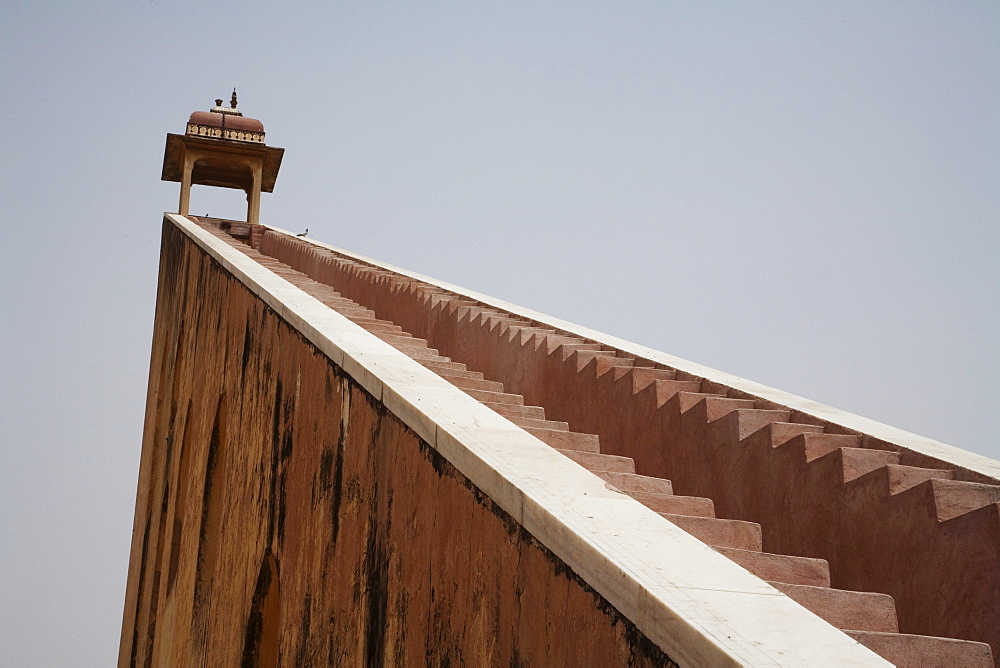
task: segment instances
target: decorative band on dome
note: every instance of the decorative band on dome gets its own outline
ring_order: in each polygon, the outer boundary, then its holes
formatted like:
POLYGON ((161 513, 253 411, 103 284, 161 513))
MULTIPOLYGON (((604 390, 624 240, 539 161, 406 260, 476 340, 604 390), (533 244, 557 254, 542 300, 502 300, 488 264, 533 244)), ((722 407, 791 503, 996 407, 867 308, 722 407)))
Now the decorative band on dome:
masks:
POLYGON ((216 125, 207 125, 190 122, 188 122, 185 135, 192 136, 264 144, 264 132, 258 132, 238 128, 224 127, 216 125))

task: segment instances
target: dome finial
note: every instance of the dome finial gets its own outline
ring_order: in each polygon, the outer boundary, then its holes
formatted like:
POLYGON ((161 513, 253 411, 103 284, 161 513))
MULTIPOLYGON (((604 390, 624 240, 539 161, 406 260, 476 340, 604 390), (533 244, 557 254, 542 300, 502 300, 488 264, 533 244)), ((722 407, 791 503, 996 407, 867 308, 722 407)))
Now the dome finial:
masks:
POLYGON ((235 87, 234 87, 232 96, 231 101, 231 108, 235 109, 237 105, 237 96, 235 87))

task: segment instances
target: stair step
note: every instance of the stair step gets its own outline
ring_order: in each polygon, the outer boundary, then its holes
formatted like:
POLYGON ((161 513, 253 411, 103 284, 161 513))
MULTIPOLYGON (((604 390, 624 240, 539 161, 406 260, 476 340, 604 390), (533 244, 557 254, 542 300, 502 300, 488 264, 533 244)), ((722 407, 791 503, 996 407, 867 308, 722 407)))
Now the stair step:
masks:
POLYGON ((527 431, 555 449, 599 453, 600 449, 599 439, 598 435, 558 430, 527 427, 527 431))
POLYGON ((946 521, 988 505, 1000 502, 1000 486, 961 481, 942 479, 932 479, 923 484, 930 485, 934 500, 936 516, 939 521, 946 521))
POLYGON ((522 329, 531 325, 522 319, 502 316, 492 317, 488 320, 494 329, 505 341, 521 343, 520 337, 522 329))
POLYGON ((467 318, 471 321, 473 321, 480 317, 483 313, 496 314, 496 312, 479 305, 469 305, 467 306, 460 306, 453 311, 451 314, 459 320, 467 318))
POLYGON ((595 343, 585 343, 576 339, 573 343, 563 343, 558 346, 556 351, 562 361, 566 361, 569 357, 578 351, 586 350, 595 351, 602 351, 602 345, 595 343))
POLYGON ((891 596, 879 593, 850 591, 821 587, 770 582, 771 585, 791 598, 801 605, 837 628, 843 628, 867 631, 896 633, 898 629, 895 604, 891 596))
POLYGON ((481 321, 492 331, 496 329, 500 332, 504 332, 510 328, 527 324, 522 320, 503 313, 497 314, 485 314, 481 317, 481 321))
POLYGON ((984 643, 926 636, 894 633, 882 633, 858 630, 845 630, 846 634, 883 658, 901 668, 929 668, 933 667, 948 668, 992 668, 994 664, 990 646, 984 643))
POLYGON ((712 422, 739 408, 753 408, 755 403, 753 400, 733 399, 715 394, 679 392, 675 395, 679 402, 681 413, 685 412, 703 403, 707 421, 712 422))
POLYGON ((503 384, 496 381, 489 381, 467 376, 466 374, 470 374, 473 372, 456 372, 452 373, 438 373, 445 379, 457 387, 466 390, 483 390, 493 392, 502 392, 504 388, 503 384))
POLYGON ((630 493, 634 492, 672 495, 672 485, 670 480, 631 473, 620 473, 604 471, 594 471, 597 475, 622 492, 630 493))
POLYGON ((602 356, 595 357, 596 361, 596 375, 599 377, 612 370, 622 370, 633 367, 635 363, 634 358, 629 358, 613 356, 602 356))
POLYGON ((340 300, 330 299, 321 299, 320 301, 340 314, 347 318, 356 317, 375 318, 375 314, 372 310, 359 307, 346 307, 340 300))
POLYGON ((513 406, 524 406, 524 401, 521 395, 502 392, 498 392, 475 389, 465 389, 466 393, 484 403, 495 404, 501 404, 513 406))
POLYGON ((713 500, 701 497, 679 496, 668 494, 650 493, 629 491, 627 494, 652 510, 662 514, 709 518, 714 518, 715 514, 713 500))
POLYGON ((611 369, 613 378, 616 382, 617 381, 629 374, 632 370, 633 367, 629 366, 616 366, 611 369))
MULTIPOLYGON (((835 450, 816 459, 818 460, 828 457, 839 458, 842 475, 842 481, 846 483, 852 481, 879 469, 896 464, 899 459, 899 454, 891 452, 859 448, 838 448, 835 450)), ((807 462, 809 456, 807 452, 807 462)))
POLYGON ((380 320, 371 309, 368 309, 346 299, 332 291, 316 290, 318 291, 309 290, 310 293, 320 301, 332 309, 354 321, 355 318, 362 322, 375 322, 380 320))
MULTIPOLYGON (((523 345, 522 333, 531 327, 530 324, 521 320, 511 320, 507 319, 501 314, 499 317, 503 319, 501 331, 505 341, 514 341, 523 345)), ((524 336, 531 336, 530 333, 524 336)))
POLYGON ((660 512, 661 516, 705 543, 714 547, 721 547, 752 551, 760 551, 762 547, 761 529, 759 524, 745 521, 673 514, 660 512))
MULTIPOLYGON (((556 352, 561 347, 565 345, 572 345, 581 344, 582 342, 579 338, 562 334, 556 333, 549 335, 543 335, 542 340, 546 353, 550 355, 556 352)), ((559 358, 564 358, 561 352, 559 358)))
POLYGON ((512 326, 508 332, 508 336, 516 336, 520 344, 524 345, 535 338, 539 334, 544 335, 556 333, 554 329, 531 326, 512 326))
POLYGON ((770 431, 771 447, 778 447, 785 443, 794 437, 804 433, 823 433, 823 428, 819 426, 787 422, 773 422, 766 426, 770 431))
POLYGON ((615 353, 611 351, 599 350, 577 349, 575 352, 577 371, 580 371, 596 358, 603 357, 614 359, 616 358, 615 353))
POLYGON ((543 419, 526 418, 513 416, 505 416, 509 420, 515 424, 525 429, 532 428, 545 429, 559 431, 569 431, 569 426, 567 422, 554 421, 543 419))
POLYGON ((496 315, 499 313, 493 309, 477 305, 475 306, 461 307, 455 311, 454 315, 460 319, 467 316, 471 322, 479 318, 484 314, 491 315, 496 315))
POLYGON ((895 464, 886 465, 889 490, 890 494, 895 495, 930 479, 951 479, 954 474, 950 471, 914 467, 895 464))
POLYGON ((512 341, 516 340, 520 343, 520 332, 523 327, 530 326, 530 322, 520 318, 513 318, 507 315, 502 314, 499 316, 491 317, 490 321, 496 323, 500 334, 507 341, 512 341))
POLYGON ((468 377, 483 379, 483 374, 480 372, 467 371, 465 364, 456 362, 427 358, 429 359, 418 359, 417 361, 428 369, 438 372, 442 370, 449 371, 462 371, 472 375, 468 377))
MULTIPOLYGON (((358 324, 376 326, 380 325, 393 331, 399 332, 403 331, 399 326, 390 321, 372 316, 355 316, 349 319, 358 324)), ((338 297, 329 297, 315 290, 311 290, 310 294, 325 301, 338 301, 342 299, 338 297)))
POLYGON ((677 402, 680 413, 686 412, 703 400, 710 398, 725 398, 723 395, 711 393, 679 391, 672 399, 677 402))
POLYGON ((378 324, 367 322, 360 322, 353 317, 348 319, 360 326, 367 331, 381 338, 383 334, 389 334, 396 333, 396 330, 391 330, 378 324))
MULTIPOLYGON (((859 448, 859 437, 846 435, 806 432, 787 441, 782 447, 796 447, 801 448, 805 461, 810 462, 837 451, 845 451, 857 452, 858 458, 850 453, 845 461, 850 461, 850 467, 855 468, 869 470, 890 462, 884 458, 895 454, 874 450, 866 450, 859 448)), ((839 456, 844 456, 843 452, 839 456)))
POLYGON ((429 349, 425 339, 416 338, 409 335, 404 332, 399 332, 373 331, 372 333, 379 338, 395 346, 405 346, 424 349, 429 349))
POLYGON ((441 357, 436 349, 432 349, 423 347, 418 347, 387 342, 399 351, 411 358, 417 360, 439 360, 448 361, 441 357))
MULTIPOLYGON (((656 401, 657 407, 661 407, 668 401, 676 395, 681 392, 692 394, 699 394, 701 385, 700 381, 692 381, 668 379, 666 380, 655 380, 656 401)), ((635 382, 632 387, 635 389, 635 382)))
POLYGON ((736 408, 715 421, 718 426, 728 431, 730 440, 741 441, 770 423, 787 421, 790 417, 790 412, 786 410, 774 410, 751 408, 736 408))
POLYGON ((321 293, 320 300, 335 310, 343 313, 378 321, 379 319, 373 310, 363 306, 335 293, 321 293))
POLYGON ((480 305, 476 302, 461 298, 452 294, 452 293, 445 292, 441 294, 446 297, 446 301, 449 314, 457 315, 468 311, 467 307, 477 307, 480 305))
POLYGON ((633 386, 633 393, 638 392, 658 380, 674 380, 676 377, 676 370, 643 367, 634 367, 631 371, 632 382, 633 386))
MULTIPOLYGON (((498 333, 500 327, 508 328, 510 326, 524 323, 519 319, 515 318, 505 313, 487 310, 482 310, 478 316, 478 323, 480 327, 485 327, 492 331, 497 328, 498 333)), ((477 316, 473 314, 470 319, 473 323, 477 322, 477 316)))
POLYGON ((588 469, 592 471, 601 471, 635 473, 634 462, 631 458, 612 455, 599 454, 569 450, 558 450, 559 452, 588 469))
POLYGON ((348 319, 359 325, 368 331, 373 333, 377 332, 394 333, 398 334, 402 331, 400 327, 390 322, 382 321, 369 318, 355 316, 348 319))
POLYGON ((823 587, 830 587, 830 577, 828 561, 821 559, 775 554, 719 547, 714 549, 761 579, 786 583, 823 587))
POLYGON ((507 418, 522 418, 544 420, 545 416, 544 409, 537 406, 529 406, 505 404, 483 401, 481 403, 507 418))

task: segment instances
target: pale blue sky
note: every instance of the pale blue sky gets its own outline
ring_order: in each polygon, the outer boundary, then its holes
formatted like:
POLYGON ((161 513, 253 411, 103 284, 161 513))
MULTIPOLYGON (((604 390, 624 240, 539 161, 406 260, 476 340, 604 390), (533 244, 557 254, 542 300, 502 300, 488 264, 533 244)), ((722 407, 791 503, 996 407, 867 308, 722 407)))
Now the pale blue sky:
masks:
MULTIPOLYGON (((179 2, 32 3, 0 1, 0 212, 8 238, 0 278, 2 364, 0 390, 0 665, 108 665, 116 658, 132 520, 156 282, 161 211, 176 209, 177 185, 158 181, 165 133, 182 132, 188 115, 239 88, 241 110, 264 121, 269 143, 287 148, 276 190, 263 198, 263 220, 325 241, 992 457, 1000 457, 1000 313, 1000 5, 994 2, 716 2, 327 3, 179 2)), ((245 210, 239 192, 195 190, 192 213, 241 217, 245 210)))

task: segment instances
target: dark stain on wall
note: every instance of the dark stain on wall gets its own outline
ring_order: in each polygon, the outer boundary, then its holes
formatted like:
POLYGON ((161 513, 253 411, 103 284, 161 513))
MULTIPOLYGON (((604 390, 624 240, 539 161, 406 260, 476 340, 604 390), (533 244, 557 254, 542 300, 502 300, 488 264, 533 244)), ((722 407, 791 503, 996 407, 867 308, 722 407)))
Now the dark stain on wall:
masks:
POLYGON ((241 665, 244 668, 269 668, 277 664, 279 647, 280 603, 277 561, 268 549, 262 561, 254 591, 245 627, 241 665))
POLYGON ((385 651, 386 616, 388 605, 388 559, 384 542, 379 535, 378 528, 373 524, 370 528, 365 555, 364 567, 366 588, 365 647, 366 664, 378 666, 382 665, 385 651))
POLYGON ((250 321, 248 319, 245 325, 244 341, 243 341, 241 365, 241 380, 245 380, 247 368, 250 359, 252 348, 252 339, 250 321))
POLYGON ((381 475, 384 467, 385 449, 379 447, 379 435, 381 430, 383 407, 372 402, 369 394, 364 395, 370 408, 375 408, 378 416, 368 440, 369 451, 375 454, 370 461, 370 473, 373 483, 369 514, 367 544, 365 551, 363 567, 365 582, 365 655, 367 664, 376 666, 383 665, 386 640, 385 636, 389 594, 388 589, 389 554, 386 544, 386 536, 391 534, 391 514, 385 506, 392 505, 381 475))
POLYGON ((273 510, 276 506, 275 501, 277 494, 278 471, 281 435, 283 400, 282 402, 283 386, 280 378, 276 380, 272 419, 271 448, 271 456, 269 482, 269 492, 267 498, 267 504, 271 511, 268 518, 268 545, 274 544, 276 518, 273 510))
MULTIPOLYGON (((146 565, 148 549, 149 528, 151 521, 151 516, 147 515, 142 536, 140 566, 138 577, 138 590, 139 594, 138 601, 137 610, 141 612, 143 600, 142 595, 144 591, 143 585, 145 581, 146 565)), ((132 636, 132 645, 130 653, 129 665, 136 666, 136 656, 138 645, 139 630, 140 626, 135 623, 132 636)))
POLYGON ((279 548, 284 543, 287 508, 287 496, 286 491, 287 473, 283 468, 278 477, 278 486, 277 490, 278 494, 276 505, 277 540, 279 548))
POLYGON ((213 503, 219 501, 213 496, 218 496, 220 492, 213 489, 218 480, 220 469, 219 464, 223 426, 221 416, 223 410, 224 394, 219 399, 219 404, 216 411, 217 418, 214 422, 209 442, 204 481, 202 505, 202 514, 199 537, 198 571, 205 571, 206 551, 210 537, 208 536, 210 515, 213 503))
POLYGON ((311 595, 306 595, 304 602, 302 615, 299 624, 299 643, 296 649, 294 665, 299 666, 312 665, 307 654, 307 640, 310 636, 312 601, 311 595))
POLYGON ((321 456, 318 476, 319 490, 323 493, 330 493, 333 479, 334 453, 334 449, 325 445, 321 456))
POLYGON ((330 504, 332 523, 332 543, 335 547, 339 536, 343 482, 344 451, 347 432, 347 420, 342 416, 334 457, 333 468, 333 478, 331 488, 332 494, 330 504))

